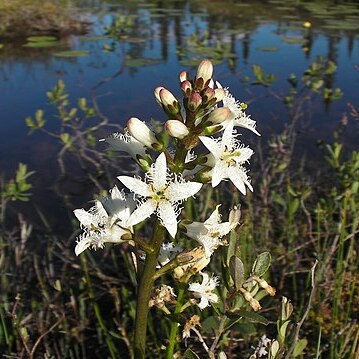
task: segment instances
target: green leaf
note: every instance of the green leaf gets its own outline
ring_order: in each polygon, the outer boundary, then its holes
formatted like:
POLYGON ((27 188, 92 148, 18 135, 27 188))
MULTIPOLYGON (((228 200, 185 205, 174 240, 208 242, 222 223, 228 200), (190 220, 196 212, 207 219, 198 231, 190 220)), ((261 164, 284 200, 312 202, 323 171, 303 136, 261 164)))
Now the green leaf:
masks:
POLYGON ((185 353, 183 354, 185 354, 185 358, 188 359, 200 359, 200 357, 194 352, 190 349, 187 349, 185 353))
POLYGON ((293 357, 296 357, 302 354, 303 351, 306 347, 308 342, 307 339, 300 339, 296 344, 293 351, 293 357))
POLYGON ((218 329, 219 325, 219 321, 217 317, 213 316, 208 316, 202 323, 202 325, 203 331, 208 333, 209 332, 215 331, 218 329))
POLYGON ((226 314, 229 318, 234 319, 234 322, 230 324, 232 325, 236 322, 237 322, 243 318, 245 318, 251 321, 252 322, 260 323, 264 325, 268 325, 270 321, 263 316, 259 314, 252 311, 240 310, 235 310, 237 311, 230 312, 226 312, 226 314))
POLYGON ((236 290, 237 290, 242 287, 245 278, 244 277, 244 267, 243 263, 240 258, 236 257, 237 256, 232 256, 230 259, 229 268, 232 279, 233 279, 236 290))
POLYGON ((27 37, 27 41, 32 42, 50 42, 57 41, 57 38, 53 36, 29 36, 31 37, 27 37))
POLYGON ((76 57, 84 57, 89 55, 88 51, 84 50, 68 50, 70 51, 65 51, 54 53, 53 55, 57 57, 69 57, 67 58, 76 57))
POLYGON ((252 272, 253 274, 258 276, 260 277, 264 275, 268 269, 271 263, 271 256, 269 252, 264 252, 260 254, 259 254, 256 259, 253 265, 252 272))

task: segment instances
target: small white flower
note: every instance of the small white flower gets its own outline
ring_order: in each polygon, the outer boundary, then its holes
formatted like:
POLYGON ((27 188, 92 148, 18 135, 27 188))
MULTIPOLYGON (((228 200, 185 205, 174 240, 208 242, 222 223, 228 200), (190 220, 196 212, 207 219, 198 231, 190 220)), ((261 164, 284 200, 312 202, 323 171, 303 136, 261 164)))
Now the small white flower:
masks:
MULTIPOLYGON (((189 237, 198 241, 204 248, 206 257, 210 257, 214 251, 219 245, 223 244, 222 237, 229 233, 233 229, 238 225, 239 217, 238 215, 234 215, 232 210, 229 218, 229 222, 221 222, 221 217, 219 213, 219 209, 220 205, 218 205, 209 218, 204 222, 193 222, 189 224, 185 225, 187 231, 186 234, 189 237)), ((234 211, 240 211, 235 209, 234 211)))
POLYGON ((266 335, 263 335, 260 339, 258 344, 256 348, 254 353, 255 357, 260 357, 264 356, 268 354, 268 350, 272 341, 272 340, 266 337, 266 335))
POLYGON ((218 298, 217 294, 213 293, 213 289, 214 290, 218 283, 218 277, 211 276, 211 279, 207 273, 201 272, 203 278, 202 283, 197 282, 189 284, 189 291, 192 291, 196 298, 200 299, 198 306, 201 310, 209 306, 209 303, 218 303, 218 298))
POLYGON ((154 211, 173 238, 174 238, 177 232, 177 217, 179 213, 178 205, 187 198, 192 196, 198 192, 202 186, 202 183, 192 182, 186 182, 180 177, 168 172, 165 153, 161 153, 146 175, 148 181, 143 181, 139 179, 127 176, 119 176, 118 178, 126 187, 139 196, 144 198, 128 220, 127 225, 131 226, 141 222, 150 216, 154 211))
POLYGON ((215 187, 224 179, 229 178, 241 193, 246 194, 246 189, 245 184, 252 192, 253 190, 248 178, 246 169, 244 168, 243 164, 249 160, 253 153, 253 150, 248 147, 244 147, 236 137, 233 131, 233 121, 231 121, 226 128, 221 139, 217 139, 200 136, 199 137, 202 142, 212 154, 215 161, 215 165, 211 171, 212 179, 212 186, 215 187))
POLYGON ((126 198, 123 192, 120 192, 116 186, 110 191, 110 196, 95 201, 95 205, 88 211, 81 209, 74 210, 74 213, 80 223, 81 228, 85 231, 80 235, 75 248, 75 254, 78 255, 88 248, 90 247, 94 249, 103 248, 106 242, 113 243, 120 243, 124 241, 120 238, 126 234, 131 234, 133 228, 126 224, 128 218, 134 208, 134 201, 130 198, 126 198))
MULTIPOLYGON (((228 107, 232 114, 226 121, 221 124, 225 127, 230 121, 234 121, 234 126, 237 126, 249 129, 256 134, 260 136, 260 133, 256 129, 256 121, 252 120, 248 114, 247 116, 242 107, 240 102, 234 98, 232 94, 229 92, 228 88, 224 88, 225 94, 224 98, 222 99, 224 107, 228 107)), ((215 82, 218 88, 223 88, 219 82, 215 82)))
POLYGON ((105 139, 99 141, 106 141, 109 145, 109 150, 127 152, 130 156, 136 160, 138 159, 136 156, 145 157, 146 153, 146 147, 141 142, 137 141, 134 137, 130 135, 128 131, 125 131, 124 134, 120 133, 114 133, 109 137, 105 139))

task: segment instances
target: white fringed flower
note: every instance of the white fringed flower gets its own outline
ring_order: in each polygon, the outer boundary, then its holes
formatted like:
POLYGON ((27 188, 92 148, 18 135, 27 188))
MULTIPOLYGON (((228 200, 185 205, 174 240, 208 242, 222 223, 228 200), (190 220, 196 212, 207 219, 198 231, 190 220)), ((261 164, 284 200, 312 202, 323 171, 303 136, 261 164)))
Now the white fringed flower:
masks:
POLYGON ((127 220, 130 216, 131 212, 134 208, 135 204, 131 198, 126 198, 124 193, 119 191, 116 185, 110 192, 110 196, 95 201, 95 205, 88 211, 81 209, 74 210, 75 215, 79 221, 81 227, 85 231, 79 236, 75 250, 75 254, 78 255, 88 248, 98 249, 99 248, 103 248, 106 242, 113 243, 121 243, 123 235, 131 235, 132 227, 126 224, 127 220))
POLYGON ((218 277, 213 276, 210 278, 208 274, 204 272, 200 272, 203 278, 201 283, 197 282, 189 284, 189 291, 193 291, 194 297, 200 299, 200 301, 197 306, 202 310, 207 307, 211 303, 218 303, 218 298, 217 294, 213 293, 214 290, 218 283, 218 277))
POLYGON ((187 198, 192 196, 198 192, 202 186, 202 183, 184 181, 181 177, 176 176, 168 171, 165 154, 161 153, 146 175, 148 181, 143 181, 139 179, 127 176, 119 176, 118 178, 126 187, 139 196, 143 198, 137 208, 132 214, 128 220, 127 224, 131 226, 141 222, 150 216, 155 212, 172 237, 174 238, 177 232, 177 217, 179 213, 178 204, 187 198))
POLYGON ((213 155, 215 162, 213 169, 211 170, 212 182, 212 186, 215 187, 224 179, 229 178, 241 193, 246 194, 246 185, 252 192, 253 190, 248 178, 246 169, 244 168, 243 164, 249 160, 253 153, 253 150, 248 147, 244 147, 236 137, 235 133, 233 133, 233 121, 231 121, 226 128, 221 139, 210 138, 203 136, 198 136, 202 142, 213 155))
POLYGON ((198 241, 204 248, 206 257, 210 257, 213 253, 215 249, 219 246, 223 244, 222 238, 226 235, 239 224, 240 212, 239 208, 234 208, 230 213, 229 218, 229 222, 221 222, 221 217, 219 213, 219 209, 220 205, 218 205, 209 218, 204 222, 193 222, 189 224, 185 225, 186 229, 186 235, 191 238, 198 241))
POLYGON ((99 140, 105 142, 109 144, 109 150, 116 151, 120 151, 127 152, 130 156, 136 160, 138 159, 136 156, 145 157, 146 153, 146 148, 143 143, 140 142, 130 135, 128 131, 123 132, 125 133, 114 133, 109 137, 105 139, 99 140))
MULTIPOLYGON (((221 124, 225 127, 230 121, 234 121, 234 126, 237 126, 248 129, 260 136, 260 133, 256 129, 256 121, 252 120, 249 115, 246 114, 243 109, 240 102, 234 98, 232 94, 229 92, 228 88, 224 88, 225 94, 224 98, 222 99, 224 107, 228 107, 232 114, 226 121, 221 124)), ((218 88, 222 88, 221 84, 217 80, 216 84, 218 88)))

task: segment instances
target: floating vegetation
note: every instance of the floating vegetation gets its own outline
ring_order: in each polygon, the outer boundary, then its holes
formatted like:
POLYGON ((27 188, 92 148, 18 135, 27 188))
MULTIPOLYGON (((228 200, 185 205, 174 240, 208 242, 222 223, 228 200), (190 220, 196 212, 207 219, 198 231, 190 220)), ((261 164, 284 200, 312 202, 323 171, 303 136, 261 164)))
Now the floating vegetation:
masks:
POLYGON ((58 46, 59 44, 58 40, 56 37, 52 36, 31 36, 26 38, 28 42, 24 45, 22 46, 26 47, 39 48, 47 47, 51 47, 58 46))
POLYGON ((84 50, 71 50, 67 51, 63 51, 52 54, 57 57, 69 57, 67 58, 76 57, 84 57, 89 55, 88 51, 84 50))
POLYGON ((260 51, 270 52, 274 52, 279 50, 279 48, 275 46, 262 46, 255 48, 260 51))

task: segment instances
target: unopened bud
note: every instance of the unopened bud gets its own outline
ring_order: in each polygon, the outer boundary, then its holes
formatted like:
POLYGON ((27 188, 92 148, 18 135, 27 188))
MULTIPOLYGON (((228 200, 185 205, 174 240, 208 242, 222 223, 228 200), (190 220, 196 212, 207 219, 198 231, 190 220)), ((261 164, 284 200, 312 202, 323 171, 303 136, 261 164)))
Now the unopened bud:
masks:
POLYGON ((202 78, 204 83, 204 84, 212 78, 213 72, 213 66, 211 61, 209 60, 203 60, 199 65, 197 71, 196 79, 198 79, 202 78))
POLYGON ((146 146, 152 148, 157 149, 162 146, 161 145, 157 139, 153 131, 151 131, 145 123, 137 118, 133 117, 128 120, 127 125, 128 130, 133 137, 138 141, 142 143, 146 146))
POLYGON ((181 71, 179 75, 179 78, 181 83, 185 81, 189 80, 189 75, 187 71, 181 71))
POLYGON ((165 124, 165 128, 168 133, 173 137, 177 138, 182 139, 188 135, 189 133, 189 131, 187 127, 181 122, 177 120, 168 120, 165 124))
POLYGON ((188 103, 188 106, 189 110, 193 112, 197 110, 198 108, 202 103, 202 99, 201 95, 197 92, 193 92, 190 96, 188 103))
POLYGON ((181 83, 181 89, 186 96, 190 96, 189 95, 192 90, 192 86, 191 82, 186 80, 181 83))
POLYGON ((203 97, 203 102, 206 103, 213 99, 215 95, 215 90, 212 90, 214 89, 208 87, 204 92, 203 97))
POLYGON ((164 90, 164 87, 158 87, 154 90, 154 94, 157 102, 161 105, 162 105, 162 102, 160 96, 160 92, 163 88, 164 90))
POLYGON ((239 223, 241 217, 241 213, 240 206, 234 206, 234 208, 230 210, 229 217, 229 223, 239 223))
POLYGON ((221 107, 213 110, 210 114, 207 121, 213 124, 219 124, 227 120, 231 115, 231 110, 227 107, 221 107))
POLYGON ((216 102, 218 102, 222 101, 225 96, 225 92, 223 88, 217 88, 213 91, 215 91, 215 94, 216 102))
POLYGON ((159 91, 159 93, 160 99, 164 109, 171 115, 175 115, 175 114, 179 113, 180 109, 179 104, 177 100, 173 94, 169 91, 164 88, 159 91))

